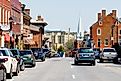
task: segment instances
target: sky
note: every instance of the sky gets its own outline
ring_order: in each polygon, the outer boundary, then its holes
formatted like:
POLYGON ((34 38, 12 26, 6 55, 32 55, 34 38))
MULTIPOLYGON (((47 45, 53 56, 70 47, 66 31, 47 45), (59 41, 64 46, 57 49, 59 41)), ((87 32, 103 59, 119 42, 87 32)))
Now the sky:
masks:
POLYGON ((97 13, 101 12, 102 9, 105 9, 107 14, 111 13, 112 10, 115 9, 117 10, 117 14, 120 19, 121 15, 121 0, 18 0, 20 1, 26 5, 26 8, 30 8, 31 9, 31 13, 32 19, 36 19, 38 15, 40 15, 44 17, 45 21, 49 22, 48 23, 48 26, 45 27, 46 30, 55 30, 68 31, 69 27, 71 29, 69 30, 76 32, 77 30, 79 18, 81 18, 81 26, 83 30, 89 31, 90 26, 94 23, 96 22, 97 18, 97 13))

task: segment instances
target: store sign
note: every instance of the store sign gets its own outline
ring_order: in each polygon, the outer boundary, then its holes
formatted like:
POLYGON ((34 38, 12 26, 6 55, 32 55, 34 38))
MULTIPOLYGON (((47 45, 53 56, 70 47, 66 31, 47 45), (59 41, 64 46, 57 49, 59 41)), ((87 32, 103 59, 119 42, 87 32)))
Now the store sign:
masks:
POLYGON ((4 25, 0 24, 0 29, 3 29, 1 30, 6 31, 10 29, 10 25, 4 25))

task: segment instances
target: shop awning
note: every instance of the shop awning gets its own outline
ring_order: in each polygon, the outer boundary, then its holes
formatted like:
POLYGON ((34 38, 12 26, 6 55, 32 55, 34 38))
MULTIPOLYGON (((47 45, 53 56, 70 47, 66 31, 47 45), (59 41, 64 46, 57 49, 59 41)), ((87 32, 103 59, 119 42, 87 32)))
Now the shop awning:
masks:
MULTIPOLYGON (((10 41, 10 35, 9 34, 5 34, 4 38, 5 40, 3 41, 8 42, 10 41)), ((12 36, 12 42, 14 42, 14 38, 12 36)))

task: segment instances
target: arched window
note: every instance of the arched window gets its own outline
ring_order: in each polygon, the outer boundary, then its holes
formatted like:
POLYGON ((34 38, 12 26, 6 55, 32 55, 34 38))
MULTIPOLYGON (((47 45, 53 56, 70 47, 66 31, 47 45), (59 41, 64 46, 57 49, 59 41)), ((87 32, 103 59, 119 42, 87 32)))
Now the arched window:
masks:
POLYGON ((101 35, 101 29, 99 27, 97 30, 97 35, 101 35))

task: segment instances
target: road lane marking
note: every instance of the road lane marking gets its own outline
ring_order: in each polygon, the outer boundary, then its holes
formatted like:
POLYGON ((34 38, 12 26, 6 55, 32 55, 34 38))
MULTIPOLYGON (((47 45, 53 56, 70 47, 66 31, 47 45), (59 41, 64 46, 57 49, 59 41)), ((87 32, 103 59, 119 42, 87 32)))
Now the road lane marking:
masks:
POLYGON ((72 75, 72 78, 75 79, 75 75, 72 75))

